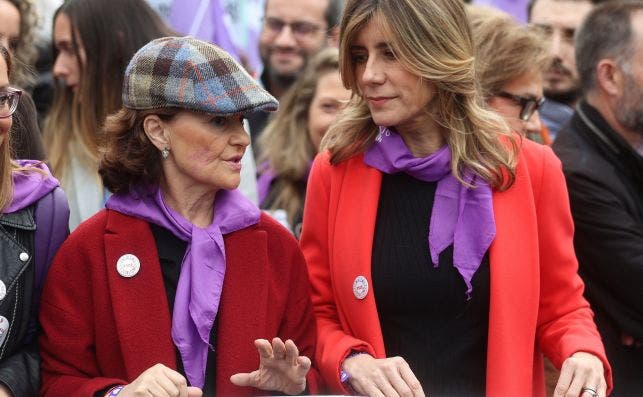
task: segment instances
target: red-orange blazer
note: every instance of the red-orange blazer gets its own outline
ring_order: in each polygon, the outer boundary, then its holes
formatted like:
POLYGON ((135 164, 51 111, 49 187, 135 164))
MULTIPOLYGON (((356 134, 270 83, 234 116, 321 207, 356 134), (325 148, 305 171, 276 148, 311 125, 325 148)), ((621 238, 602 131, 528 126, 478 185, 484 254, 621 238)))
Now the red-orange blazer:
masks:
MULTIPOLYGON (((573 227, 565 182, 560 162, 549 148, 523 139, 514 185, 504 192, 494 191, 493 202, 497 234, 490 248, 490 304, 487 361, 487 396, 545 396, 542 351, 559 369, 565 359, 577 351, 586 351, 598 356, 603 362, 608 386, 611 391, 611 370, 588 303, 583 297, 584 284, 577 274, 577 262, 573 247, 573 227)), ((386 357, 371 280, 371 260, 374 229, 382 177, 379 171, 364 164, 362 155, 356 156, 336 166, 330 166, 328 152, 315 159, 308 184, 301 245, 308 264, 313 290, 313 301, 318 325, 317 364, 326 382, 334 392, 346 392, 339 380, 340 362, 353 350, 366 351, 378 358, 386 357), (371 286, 365 299, 357 299, 353 292, 353 281, 360 275, 366 277, 371 286)))

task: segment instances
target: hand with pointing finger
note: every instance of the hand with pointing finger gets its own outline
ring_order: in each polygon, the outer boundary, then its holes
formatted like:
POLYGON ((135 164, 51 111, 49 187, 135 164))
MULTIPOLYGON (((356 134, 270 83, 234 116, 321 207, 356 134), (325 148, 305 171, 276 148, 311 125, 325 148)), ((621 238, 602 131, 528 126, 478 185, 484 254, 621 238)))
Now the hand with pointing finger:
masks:
POLYGON ((306 386, 306 376, 311 366, 311 362, 308 357, 299 355, 298 348, 292 340, 288 340, 284 343, 280 338, 274 338, 271 343, 264 339, 255 340, 255 344, 260 356, 260 363, 258 369, 250 373, 239 373, 231 376, 230 381, 237 386, 247 386, 269 391, 277 391, 290 395, 299 394, 305 390, 306 386))

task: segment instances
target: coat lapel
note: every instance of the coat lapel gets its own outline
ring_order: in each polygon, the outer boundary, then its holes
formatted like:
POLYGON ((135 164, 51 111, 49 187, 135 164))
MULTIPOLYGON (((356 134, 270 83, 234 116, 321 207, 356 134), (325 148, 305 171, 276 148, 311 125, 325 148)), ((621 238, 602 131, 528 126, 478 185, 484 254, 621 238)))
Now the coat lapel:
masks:
POLYGON ((106 226, 105 245, 106 269, 117 331, 119 335, 126 373, 128 380, 133 380, 142 372, 156 363, 162 363, 171 368, 176 368, 176 359, 174 346, 171 337, 171 320, 157 250, 151 230, 146 222, 110 210, 106 226), (135 256, 140 262, 140 270, 130 278, 120 275, 117 269, 118 259, 127 254, 135 256))
POLYGON ((363 164, 363 156, 357 156, 345 164, 347 171, 342 182, 341 193, 338 197, 337 214, 334 233, 340 238, 334 238, 333 258, 330 262, 334 267, 333 272, 339 307, 345 308, 341 313, 343 323, 347 325, 351 333, 359 339, 371 341, 378 356, 385 357, 384 345, 374 296, 371 272, 372 247, 382 178, 380 171, 363 164), (359 275, 368 280, 368 289, 365 297, 361 300, 355 295, 354 284, 359 275))
POLYGON ((491 395, 516 395, 525 390, 531 390, 535 333, 527 330, 535 330, 537 319, 538 296, 540 277, 538 263, 538 253, 533 241, 538 239, 538 233, 533 192, 527 168, 522 158, 516 170, 516 181, 511 188, 503 192, 494 191, 493 202, 497 234, 490 248, 490 304, 487 367, 487 391, 495 391, 491 395), (509 377, 502 375, 509 373, 517 375, 509 377))

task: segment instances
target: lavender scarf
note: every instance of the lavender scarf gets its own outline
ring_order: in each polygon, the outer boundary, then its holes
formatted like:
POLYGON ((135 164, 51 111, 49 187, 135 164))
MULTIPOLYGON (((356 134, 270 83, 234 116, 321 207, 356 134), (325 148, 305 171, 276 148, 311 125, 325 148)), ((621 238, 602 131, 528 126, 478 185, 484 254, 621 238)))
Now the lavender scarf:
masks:
POLYGON ((435 153, 423 158, 417 158, 412 155, 399 134, 385 127, 380 127, 380 132, 375 142, 365 153, 364 162, 368 165, 388 174, 403 172, 417 179, 428 182, 438 182, 430 221, 428 243, 432 262, 437 268, 439 255, 449 245, 454 244, 453 264, 466 282, 467 294, 469 298, 472 291, 471 280, 495 236, 495 225, 492 202, 492 190, 488 183, 468 170, 464 171, 463 180, 476 187, 472 190, 460 183, 453 175, 450 167, 451 155, 449 147, 445 145, 435 153))
POLYGON ((26 171, 12 172, 13 182, 14 187, 11 204, 4 208, 3 213, 10 213, 18 211, 38 201, 44 196, 56 188, 59 184, 58 180, 51 175, 48 168, 42 161, 30 160, 17 160, 16 163, 22 167, 27 167, 36 168, 42 170, 45 174, 33 171, 26 171))
POLYGON ((132 192, 128 194, 111 196, 106 203, 107 208, 151 222, 167 229, 180 239, 189 243, 182 264, 175 297, 172 319, 172 338, 181 355, 186 375, 192 386, 203 387, 204 383, 208 349, 215 349, 209 343, 210 334, 218 309, 222 291, 226 265, 225 247, 222 236, 258 223, 260 215, 259 209, 236 190, 221 190, 217 193, 214 205, 214 216, 212 224, 205 228, 196 227, 164 203, 162 189, 158 188, 151 193, 132 192))

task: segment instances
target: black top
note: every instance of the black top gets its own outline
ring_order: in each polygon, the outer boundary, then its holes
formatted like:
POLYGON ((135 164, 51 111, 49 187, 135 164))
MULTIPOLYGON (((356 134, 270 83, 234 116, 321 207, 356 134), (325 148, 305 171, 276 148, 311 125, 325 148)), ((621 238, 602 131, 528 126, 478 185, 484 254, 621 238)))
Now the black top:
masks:
MULTIPOLYGON (((154 224, 150 223, 150 226, 156 245, 169 307, 171 316, 172 316, 175 296, 181 269, 181 264, 187 249, 187 242, 181 240, 172 234, 169 230, 154 224)), ((203 396, 208 397, 215 396, 215 388, 216 358, 214 353, 211 349, 208 354, 205 377, 205 384, 203 390, 203 396)), ((175 348, 178 372, 185 376, 182 360, 179 351, 175 348)), ((216 338, 215 340, 216 319, 210 335, 210 345, 215 346, 216 338)))
POLYGON ((571 210, 574 221, 574 245, 579 264, 579 273, 585 283, 585 294, 595 313, 595 321, 602 338, 612 369, 614 388, 612 395, 617 396, 640 395, 643 385, 643 347, 626 347, 621 342, 621 332, 630 335, 638 342, 643 343, 643 289, 640 284, 643 279, 643 158, 611 127, 598 110, 583 100, 579 104, 570 122, 562 129, 553 145, 553 149, 562 162, 570 198, 571 210))
POLYGON ((406 360, 422 385, 425 394, 431 396, 485 396, 486 359, 489 305, 489 263, 487 254, 472 281, 473 288, 471 300, 467 300, 465 282, 452 263, 453 245, 439 255, 439 266, 435 268, 431 261, 428 245, 428 227, 437 184, 424 182, 402 173, 383 176, 372 253, 372 280, 387 357, 400 356, 406 360))

